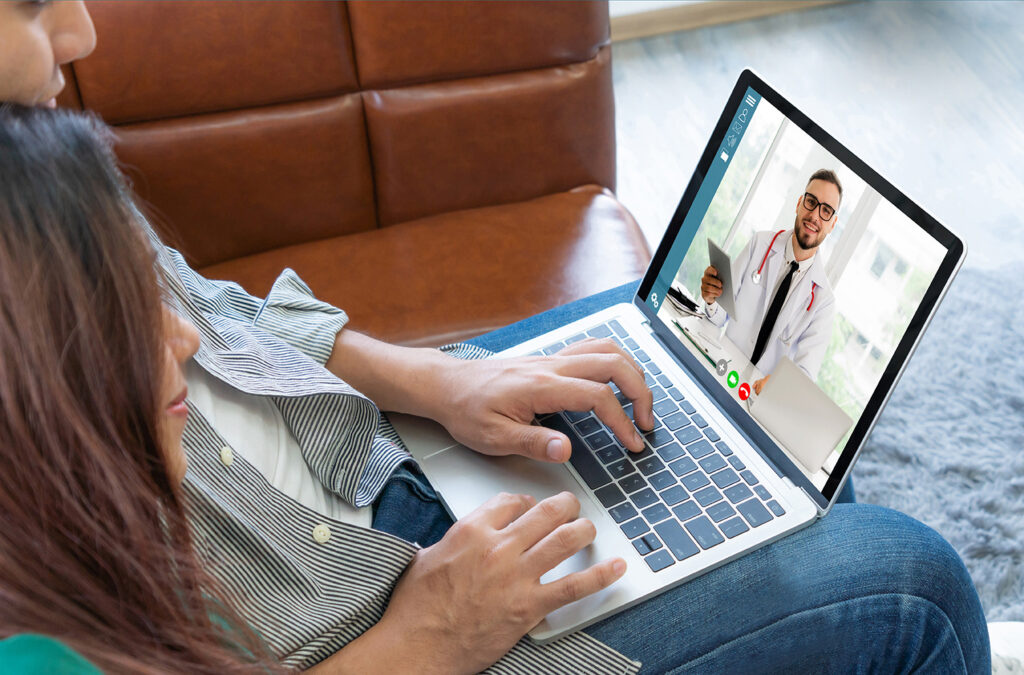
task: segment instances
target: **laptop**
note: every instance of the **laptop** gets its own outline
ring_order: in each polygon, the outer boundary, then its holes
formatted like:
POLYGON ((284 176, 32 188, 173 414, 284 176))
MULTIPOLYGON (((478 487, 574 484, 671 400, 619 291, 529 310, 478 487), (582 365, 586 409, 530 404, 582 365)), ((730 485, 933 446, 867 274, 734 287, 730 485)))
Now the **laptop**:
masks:
MULTIPOLYGON (((613 340, 644 367, 658 421, 640 454, 629 453, 591 411, 568 411, 542 416, 537 422, 568 435, 573 455, 567 464, 545 464, 516 456, 486 457, 457 444, 439 425, 413 416, 391 415, 394 426, 455 519, 464 516, 500 491, 527 493, 539 499, 567 489, 580 498, 581 515, 596 524, 596 541, 543 576, 545 583, 616 555, 627 559, 627 573, 611 587, 550 613, 529 635, 542 644, 579 629, 738 558, 826 517, 925 329, 963 261, 965 244, 748 69, 740 75, 633 301, 613 306, 502 352, 494 358, 557 353, 565 345, 589 337, 613 340), (756 369, 717 363, 682 331, 704 332, 707 318, 680 313, 665 297, 674 282, 699 298, 699 280, 708 262, 705 241, 713 237, 732 253, 769 232, 795 227, 794 214, 813 170, 834 169, 846 187, 834 228, 816 253, 825 261, 834 307, 825 338, 819 325, 817 357, 801 351, 800 322, 827 305, 824 288, 811 286, 809 303, 797 283, 779 314, 779 326, 788 321, 798 328, 778 330, 788 355, 853 423, 840 439, 828 435, 810 453, 827 459, 808 469, 778 438, 747 411, 756 369)), ((768 254, 747 249, 747 259, 733 253, 736 290, 772 265, 768 254)), ((632 403, 609 383, 629 415, 632 403)))

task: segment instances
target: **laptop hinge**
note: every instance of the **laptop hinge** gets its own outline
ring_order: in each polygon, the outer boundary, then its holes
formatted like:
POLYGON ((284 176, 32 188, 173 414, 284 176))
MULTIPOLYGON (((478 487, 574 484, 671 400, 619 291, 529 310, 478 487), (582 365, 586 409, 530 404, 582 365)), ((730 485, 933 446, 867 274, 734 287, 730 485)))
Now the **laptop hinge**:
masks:
POLYGON ((782 476, 782 478, 784 485, 791 490, 796 489, 803 493, 807 499, 811 501, 811 503, 815 505, 816 510, 819 517, 824 514, 825 511, 819 506, 816 500, 804 487, 795 485, 788 476, 782 476))

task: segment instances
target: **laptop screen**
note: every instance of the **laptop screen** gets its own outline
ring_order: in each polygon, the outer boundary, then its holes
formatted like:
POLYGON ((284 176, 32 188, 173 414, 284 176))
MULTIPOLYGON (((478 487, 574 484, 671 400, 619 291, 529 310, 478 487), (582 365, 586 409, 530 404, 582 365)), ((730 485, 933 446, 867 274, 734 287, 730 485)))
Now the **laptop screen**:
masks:
POLYGON ((963 257, 963 243, 747 70, 740 78, 638 293, 660 337, 683 347, 679 352, 707 390, 761 449, 786 473, 804 477, 803 486, 819 503, 831 501, 963 257))

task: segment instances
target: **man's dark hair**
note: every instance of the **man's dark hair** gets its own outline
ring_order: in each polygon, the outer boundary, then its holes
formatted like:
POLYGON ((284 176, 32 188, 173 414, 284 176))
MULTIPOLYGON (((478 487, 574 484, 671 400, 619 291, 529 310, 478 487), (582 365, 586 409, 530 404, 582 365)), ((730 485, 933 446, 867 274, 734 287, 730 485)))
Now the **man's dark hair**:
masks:
MULTIPOLYGON (((808 180, 807 184, 815 180, 822 180, 834 184, 838 190, 840 198, 840 205, 842 200, 843 188, 841 183, 837 175, 834 171, 827 169, 819 169, 812 174, 808 180)), ((837 204, 836 209, 838 210, 839 204, 837 204)))

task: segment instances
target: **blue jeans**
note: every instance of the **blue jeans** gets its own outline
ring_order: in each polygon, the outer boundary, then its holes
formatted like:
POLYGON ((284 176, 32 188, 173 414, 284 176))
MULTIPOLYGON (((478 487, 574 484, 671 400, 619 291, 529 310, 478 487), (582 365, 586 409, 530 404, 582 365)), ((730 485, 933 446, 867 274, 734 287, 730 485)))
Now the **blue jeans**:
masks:
MULTIPOLYGON (((964 565, 952 547, 930 528, 900 513, 880 507, 854 503, 850 482, 828 517, 803 530, 585 629, 588 634, 644 664, 643 672, 781 673, 884 672, 991 673, 987 627, 976 591, 964 565)), ((428 482, 415 466, 400 467, 374 505, 374 527, 427 546, 438 541, 452 524, 428 482)), ((478 345, 497 351, 609 305, 631 299, 636 284, 631 284, 539 315, 473 340, 478 345)))

